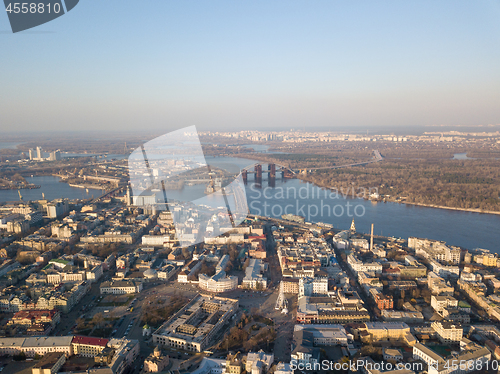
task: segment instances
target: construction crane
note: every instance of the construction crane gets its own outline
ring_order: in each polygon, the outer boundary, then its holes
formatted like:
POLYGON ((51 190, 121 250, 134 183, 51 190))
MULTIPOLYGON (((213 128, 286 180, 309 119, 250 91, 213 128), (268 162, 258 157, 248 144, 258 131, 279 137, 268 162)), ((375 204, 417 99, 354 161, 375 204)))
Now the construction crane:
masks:
POLYGON ((18 188, 18 192, 20 201, 23 201, 23 197, 19 189, 18 188))

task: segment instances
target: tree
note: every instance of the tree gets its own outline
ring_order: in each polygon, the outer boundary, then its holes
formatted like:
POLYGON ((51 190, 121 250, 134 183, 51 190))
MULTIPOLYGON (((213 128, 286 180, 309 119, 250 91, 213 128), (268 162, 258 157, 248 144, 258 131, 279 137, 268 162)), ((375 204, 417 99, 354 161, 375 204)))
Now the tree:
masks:
POLYGON ((100 313, 96 313, 93 317, 92 322, 99 328, 102 324, 104 322, 104 318, 103 314, 99 312, 100 313))
POLYGON ((76 320, 77 328, 78 330, 82 330, 85 329, 86 325, 85 320, 83 318, 79 318, 76 320))
POLYGON ((186 247, 182 249, 182 253, 183 257, 185 260, 189 260, 191 258, 191 254, 188 248, 186 247))
POLYGON ((243 271, 245 271, 247 267, 248 267, 250 262, 250 258, 247 258, 244 263, 243 267, 243 271))

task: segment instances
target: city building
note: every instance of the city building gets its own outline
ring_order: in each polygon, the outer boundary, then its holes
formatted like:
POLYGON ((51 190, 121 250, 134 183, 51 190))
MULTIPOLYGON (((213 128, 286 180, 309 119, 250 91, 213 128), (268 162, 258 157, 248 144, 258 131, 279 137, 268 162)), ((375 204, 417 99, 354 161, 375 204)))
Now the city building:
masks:
POLYGON ((318 365, 320 358, 320 351, 318 347, 314 347, 314 342, 313 333, 309 331, 305 330, 294 331, 292 348, 293 349, 291 355, 291 363, 296 367, 314 367, 314 365, 318 365))
POLYGON ((242 285, 244 288, 257 289, 267 289, 267 278, 263 277, 262 273, 266 268, 266 264, 260 259, 255 259, 251 258, 249 264, 245 270, 245 276, 242 281, 242 285))
POLYGON ((374 297, 374 300, 380 310, 389 310, 394 308, 394 304, 393 297, 392 295, 387 295, 380 293, 382 292, 377 292, 374 297))
POLYGON ((399 349, 385 348, 383 348, 383 359, 386 361, 395 361, 399 362, 403 360, 403 355, 399 349))
POLYGON ((108 339, 98 338, 94 337, 80 336, 75 336, 72 341, 73 350, 74 354, 86 357, 93 357, 99 354, 107 345, 109 341, 108 339))
POLYGON ((275 370, 274 374, 293 374, 293 371, 290 364, 288 363, 279 362, 276 366, 276 370, 275 370))
POLYGON ((428 366, 428 374, 462 374, 477 370, 477 368, 487 368, 487 363, 491 358, 491 354, 489 350, 469 341, 464 344, 460 344, 460 351, 444 358, 428 347, 420 343, 416 343, 413 347, 413 359, 425 362, 428 366))
POLYGON ((372 342, 387 341, 404 341, 409 339, 408 335, 410 335, 410 327, 406 323, 402 322, 366 322, 360 329, 366 331, 372 342))
POLYGON ((257 352, 249 352, 246 357, 245 368, 246 372, 252 374, 260 374, 269 370, 273 364, 274 360, 274 353, 268 354, 261 350, 257 352))
POLYGON ((408 247, 414 250, 416 255, 424 258, 456 264, 460 264, 461 254, 461 250, 458 248, 451 248, 446 246, 445 242, 437 241, 433 240, 410 237, 408 240, 408 247))
POLYGON ((20 311, 15 313, 13 317, 9 320, 8 325, 19 325, 29 327, 33 325, 40 324, 49 324, 52 329, 56 324, 60 322, 60 318, 61 318, 59 310, 55 309, 49 310, 26 310, 20 311))
POLYGON ((41 360, 34 365, 32 369, 32 374, 52 374, 57 373, 66 361, 66 355, 61 352, 51 352, 44 355, 41 360))
POLYGON ((435 330, 440 341, 444 343, 458 343, 462 340, 463 336, 463 328, 451 322, 444 322, 436 321, 431 324, 431 327, 435 330))
POLYGON ((449 308, 457 308, 458 306, 458 299, 457 301, 454 297, 448 296, 438 296, 432 295, 431 298, 431 307, 437 312, 442 312, 444 309, 449 308))
POLYGON ((299 292, 299 278, 283 278, 282 281, 283 287, 283 291, 284 293, 293 294, 298 294, 299 292))
POLYGON ((301 331, 301 330, 310 332, 312 337, 314 346, 334 346, 336 345, 347 346, 349 342, 349 339, 344 327, 342 325, 330 324, 298 324, 294 326, 294 331, 301 331))
POLYGON ((199 274, 199 280, 198 284, 201 289, 210 292, 216 293, 220 293, 230 291, 236 289, 238 286, 238 278, 235 276, 227 276, 225 271, 221 271, 210 277, 209 277, 204 274, 199 274))
POLYGON ((201 352, 211 343, 215 336, 226 324, 234 314, 238 308, 238 300, 204 295, 198 295, 153 333, 153 343, 157 345, 195 352, 201 352))
POLYGON ((348 298, 338 296, 336 297, 313 297, 303 296, 298 298, 297 315, 297 323, 335 323, 342 324, 352 322, 363 322, 371 320, 368 311, 364 307, 360 299, 354 298, 352 301, 348 298))
POLYGON ((241 353, 239 352, 238 352, 234 354, 228 354, 226 360, 225 373, 232 374, 241 374, 244 370, 244 366, 241 353))
POLYGON ((55 337, 33 337, 11 338, 0 338, 0 355, 5 355, 12 356, 20 354, 22 352, 28 357, 32 358, 36 355, 43 356, 48 353, 55 352, 63 352, 67 357, 71 356, 73 353, 71 342, 74 336, 62 336, 58 337, 54 336, 55 337))
POLYGON ((169 362, 169 356, 162 353, 161 349, 157 346, 151 354, 145 359, 144 364, 144 372, 160 372, 164 370, 168 366, 169 362))
POLYGON ((404 311, 386 310, 382 310, 381 315, 384 321, 393 322, 419 323, 424 321, 424 317, 422 313, 418 311, 404 311))
POLYGON ((224 292, 236 289, 238 285, 238 278, 235 276, 227 276, 225 270, 227 266, 229 261, 229 255, 224 255, 217 264, 215 269, 216 273, 210 277, 204 274, 199 274, 198 278, 199 282, 199 287, 203 290, 211 292, 218 293, 224 292))
POLYGON ((122 280, 118 281, 110 281, 102 282, 100 286, 100 294, 116 294, 139 293, 143 287, 142 282, 131 280, 122 280))
POLYGON ((432 271, 441 277, 446 278, 458 278, 460 275, 460 270, 458 266, 452 265, 444 265, 433 259, 430 259, 429 262, 430 268, 431 266, 432 271))
POLYGON ((355 273, 362 272, 369 272, 373 273, 378 274, 382 273, 383 269, 382 264, 375 262, 365 263, 356 258, 354 254, 350 254, 347 258, 347 262, 350 267, 355 273))
POLYGON ((312 278, 308 277, 304 277, 299 279, 299 297, 304 296, 326 296, 328 293, 328 277, 320 277, 312 278))

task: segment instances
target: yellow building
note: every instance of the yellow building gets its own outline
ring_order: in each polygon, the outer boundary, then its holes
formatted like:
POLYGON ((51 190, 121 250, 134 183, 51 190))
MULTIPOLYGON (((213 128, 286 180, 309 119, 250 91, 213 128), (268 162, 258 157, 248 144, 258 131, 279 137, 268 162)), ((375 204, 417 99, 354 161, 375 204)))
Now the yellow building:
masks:
POLYGON ((163 370, 168 365, 169 361, 169 356, 163 355, 161 351, 158 346, 154 350, 154 352, 148 356, 144 362, 144 371, 149 372, 159 372, 163 370))
POLYGON ((365 323, 366 327, 366 330, 370 336, 373 342, 378 341, 405 341, 406 337, 410 332, 410 327, 406 323, 394 322, 372 322, 370 323, 365 323))
POLYGON ((226 359, 226 373, 235 374, 241 374, 243 371, 243 366, 241 354, 239 352, 233 355, 229 354, 226 359))
POLYGON ((57 373, 62 366, 63 366, 66 361, 66 357, 64 353, 60 352, 52 352, 44 355, 42 359, 32 368, 32 374, 52 374, 57 373))
POLYGON ((94 357, 100 353, 106 347, 109 340, 107 339, 91 337, 83 336, 75 336, 72 341, 73 351, 75 355, 80 355, 86 357, 94 357))

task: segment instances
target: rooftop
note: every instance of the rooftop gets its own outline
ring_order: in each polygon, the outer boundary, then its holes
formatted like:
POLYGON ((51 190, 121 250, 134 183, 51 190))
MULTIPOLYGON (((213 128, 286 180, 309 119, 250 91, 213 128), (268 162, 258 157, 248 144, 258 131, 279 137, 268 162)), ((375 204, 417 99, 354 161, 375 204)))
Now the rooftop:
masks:
POLYGON ((92 337, 82 336, 75 336, 72 341, 73 344, 89 345, 96 346, 101 346, 105 347, 109 341, 108 339, 92 337))

